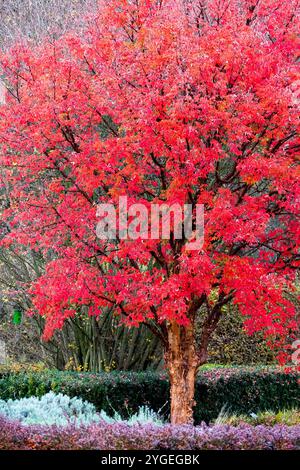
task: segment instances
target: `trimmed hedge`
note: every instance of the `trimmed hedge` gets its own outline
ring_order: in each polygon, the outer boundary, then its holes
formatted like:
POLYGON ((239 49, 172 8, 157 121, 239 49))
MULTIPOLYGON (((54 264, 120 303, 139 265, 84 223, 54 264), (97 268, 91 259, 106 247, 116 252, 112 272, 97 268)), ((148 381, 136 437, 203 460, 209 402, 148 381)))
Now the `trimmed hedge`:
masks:
MULTIPOLYGON (((155 411, 161 410, 166 418, 169 413, 169 382, 167 374, 122 372, 100 373, 48 371, 35 372, 5 373, 0 375, 0 398, 6 400, 10 398, 20 398, 32 396, 41 396, 49 391, 60 392, 72 397, 77 396, 94 404, 99 411, 104 410, 111 416, 116 410, 125 418, 138 411, 139 406, 146 405, 155 411)), ((236 367, 234 368, 219 368, 203 371, 198 376, 196 386, 196 396, 195 423, 210 422, 216 418, 222 409, 235 414, 246 414, 268 410, 277 411, 294 407, 299 408, 300 400, 299 374, 295 371, 287 374, 282 368, 250 367, 246 368, 236 367)))
POLYGON ((128 426, 124 423, 115 424, 99 423, 94 425, 77 427, 71 426, 62 428, 55 426, 23 426, 17 422, 9 421, 0 416, 0 450, 89 450, 93 449, 106 450, 160 450, 164 449, 177 450, 295 450, 300 450, 300 426, 292 426, 276 425, 272 427, 262 426, 241 425, 237 427, 222 425, 209 426, 203 425, 196 427, 163 425, 165 426, 143 425, 128 426))

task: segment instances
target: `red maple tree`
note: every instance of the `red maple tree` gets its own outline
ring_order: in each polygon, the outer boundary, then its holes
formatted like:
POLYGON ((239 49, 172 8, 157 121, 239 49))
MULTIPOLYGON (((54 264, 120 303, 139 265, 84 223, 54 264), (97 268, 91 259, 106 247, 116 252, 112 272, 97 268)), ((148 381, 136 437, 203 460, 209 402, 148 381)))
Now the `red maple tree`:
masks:
POLYGON ((145 324, 162 339, 171 385, 171 418, 173 423, 192 422, 195 377, 199 366, 207 360, 207 346, 227 303, 234 302, 239 306, 249 333, 260 330, 275 340, 285 338, 297 328, 295 307, 284 293, 293 288, 299 251, 297 156, 299 149, 299 18, 297 1, 261 0, 107 0, 99 3, 98 15, 82 36, 71 33, 53 42, 44 42, 40 47, 18 46, 0 58, 6 91, 6 104, 0 107, 1 163, 10 186, 11 205, 3 214, 11 230, 2 240, 2 244, 17 243, 42 252, 47 263, 45 273, 30 286, 34 310, 46 318, 45 338, 49 337, 84 306, 96 317, 108 308, 129 325, 145 324), (170 240, 99 240, 96 236, 96 204, 109 202, 117 204, 120 195, 128 197, 128 203, 159 204, 203 204, 205 209, 205 238, 202 250, 186 250, 187 240, 176 240, 171 232, 170 240), (196 344, 195 324, 199 315, 203 316, 200 341, 196 344))

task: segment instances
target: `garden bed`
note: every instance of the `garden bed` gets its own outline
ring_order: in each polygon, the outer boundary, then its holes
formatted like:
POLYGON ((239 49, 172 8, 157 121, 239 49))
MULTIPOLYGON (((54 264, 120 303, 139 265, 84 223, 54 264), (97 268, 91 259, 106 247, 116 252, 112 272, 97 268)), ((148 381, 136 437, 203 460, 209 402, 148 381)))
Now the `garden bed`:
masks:
MULTIPOLYGON (((95 405, 98 411, 104 410, 111 416, 115 410, 125 418, 138 411, 139 407, 146 406, 155 411, 163 410, 164 417, 168 419, 169 411, 169 383, 167 374, 150 372, 142 373, 119 372, 105 373, 69 372, 50 371, 46 370, 39 372, 23 372, 17 373, 3 372, 0 378, 0 399, 6 400, 34 396, 39 397, 50 391, 57 393, 61 392, 71 397, 79 397, 95 405)), ((204 421, 208 423, 216 419, 222 410, 241 415, 271 410, 275 412, 286 409, 299 408, 300 402, 299 372, 295 371, 288 374, 280 367, 229 367, 212 369, 200 372, 197 379, 195 396, 197 404, 195 411, 195 423, 200 424, 204 421)))
POLYGON ((300 425, 294 426, 277 425, 270 427, 262 425, 258 426, 253 426, 245 424, 240 426, 220 425, 208 426, 204 425, 196 427, 189 426, 153 425, 141 425, 129 426, 123 423, 113 424, 100 423, 95 425, 78 427, 70 426, 65 427, 49 426, 24 426, 16 422, 9 421, 0 416, 0 450, 90 450, 94 449, 103 450, 154 450, 158 449, 213 450, 300 450, 300 425))

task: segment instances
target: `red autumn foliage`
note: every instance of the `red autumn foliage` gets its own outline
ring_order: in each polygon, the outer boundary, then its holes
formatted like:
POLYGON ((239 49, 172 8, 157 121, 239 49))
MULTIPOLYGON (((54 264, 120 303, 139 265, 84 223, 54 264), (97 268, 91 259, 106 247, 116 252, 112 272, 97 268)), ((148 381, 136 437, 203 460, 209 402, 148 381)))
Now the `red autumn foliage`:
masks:
POLYGON ((297 1, 261 0, 212 0, 208 1, 170 0, 111 0, 100 2, 98 16, 82 37, 71 33, 52 43, 45 43, 38 47, 16 47, 0 59, 8 95, 0 111, 1 162, 11 187, 11 205, 3 214, 11 229, 1 243, 18 243, 40 251, 47 261, 45 273, 31 286, 33 309, 46 318, 45 339, 85 305, 91 315, 100 315, 103 308, 110 307, 130 325, 145 323, 160 336, 169 352, 168 361, 174 362, 173 339, 190 330, 194 345, 193 325, 200 307, 206 312, 200 347, 193 345, 194 369, 206 358, 207 343, 222 313, 222 307, 232 300, 238 305, 249 333, 263 329, 271 338, 285 338, 297 329, 295 306, 283 293, 293 289, 298 260, 300 232, 297 217, 299 190, 297 160, 299 153, 299 20, 297 1), (202 250, 188 252, 185 240, 100 241, 96 236, 96 204, 103 202, 117 202, 120 195, 127 195, 129 203, 205 204, 205 240, 202 250))

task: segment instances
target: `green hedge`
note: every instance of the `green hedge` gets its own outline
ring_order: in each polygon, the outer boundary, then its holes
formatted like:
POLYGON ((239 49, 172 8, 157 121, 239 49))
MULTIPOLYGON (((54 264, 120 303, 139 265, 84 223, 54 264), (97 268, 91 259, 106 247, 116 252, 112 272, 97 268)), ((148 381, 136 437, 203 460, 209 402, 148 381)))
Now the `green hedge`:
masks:
MULTIPOLYGON (((0 375, 0 399, 28 397, 33 395, 40 396, 51 390, 64 393, 70 396, 79 396, 93 403, 98 410, 104 410, 111 415, 115 411, 120 412, 124 418, 136 411, 139 406, 147 405, 154 410, 163 409, 163 413, 167 418, 169 411, 169 382, 166 374, 150 373, 117 372, 96 374, 84 372, 41 371, 37 372, 4 373, 0 375)), ((209 421, 217 417, 222 408, 236 414, 247 414, 254 412, 269 410, 277 411, 300 406, 299 373, 293 372, 288 374, 279 368, 269 368, 263 367, 249 368, 234 367, 232 368, 218 368, 202 371, 197 378, 196 391, 196 397, 195 422, 209 421)))

